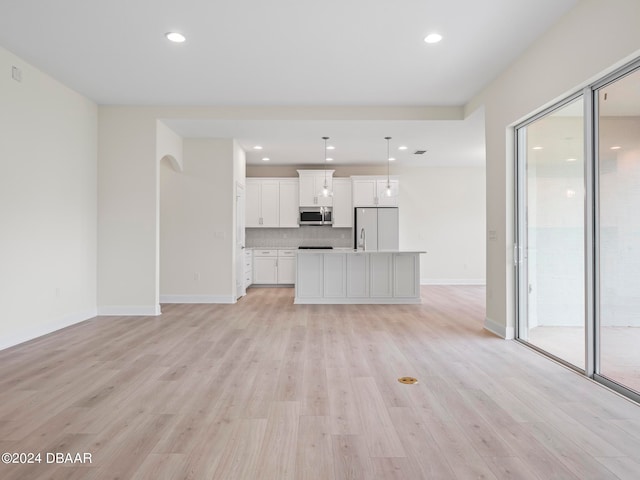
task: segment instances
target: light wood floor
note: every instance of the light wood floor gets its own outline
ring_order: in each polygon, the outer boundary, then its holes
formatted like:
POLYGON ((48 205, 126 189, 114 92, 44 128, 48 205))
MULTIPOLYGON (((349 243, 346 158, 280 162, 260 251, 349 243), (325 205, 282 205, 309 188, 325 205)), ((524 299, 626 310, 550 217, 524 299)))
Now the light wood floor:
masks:
POLYGON ((167 305, 161 317, 100 317, 10 349, 0 352, 0 452, 90 452, 92 465, 0 465, 0 479, 221 479, 228 480, 377 479, 640 479, 640 407, 515 342, 501 340, 483 330, 484 291, 482 287, 433 287, 422 287, 423 305, 389 306, 294 306, 292 289, 253 289, 236 305, 167 305), (397 383, 400 376, 417 376, 417 386, 397 383))
MULTIPOLYGON (((600 336, 601 355, 600 360, 601 369, 599 373, 604 376, 640 393, 640 327, 601 327, 599 332, 600 336)), ((528 331, 528 342, 550 353, 583 369, 585 368, 585 329, 578 327, 539 326, 528 331)))

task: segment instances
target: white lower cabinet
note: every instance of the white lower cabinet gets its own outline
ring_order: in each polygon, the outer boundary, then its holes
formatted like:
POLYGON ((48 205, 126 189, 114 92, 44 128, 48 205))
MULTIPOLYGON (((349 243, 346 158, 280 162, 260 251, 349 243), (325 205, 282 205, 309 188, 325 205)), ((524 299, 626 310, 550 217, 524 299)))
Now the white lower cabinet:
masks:
POLYGON ((277 250, 254 249, 253 256, 253 284, 277 284, 277 250))
POLYGON ((323 295, 323 285, 324 255, 319 253, 310 253, 302 255, 298 254, 296 291, 296 298, 321 298, 323 295))
POLYGON ((333 298, 331 297, 342 298, 346 296, 346 255, 342 254, 324 255, 324 280, 324 297, 333 298))
POLYGON ((367 281, 368 273, 368 255, 364 254, 352 254, 347 257, 347 297, 353 298, 358 297, 368 297, 369 293, 368 286, 369 282, 367 281))
POLYGON ((395 254, 394 269, 394 296, 399 297, 420 297, 419 284, 419 263, 417 255, 399 253, 395 254))
POLYGON ((244 285, 245 289, 250 286, 253 282, 253 252, 247 248, 244 253, 244 285))
POLYGON ((296 250, 278 250, 277 267, 277 284, 294 284, 296 279, 296 250))
POLYGON ((253 255, 253 284, 270 285, 275 285, 280 284, 291 285, 295 283, 296 277, 296 254, 297 250, 256 249, 255 249, 253 255))
POLYGON ((370 297, 393 297, 393 254, 389 253, 379 253, 374 255, 370 255, 370 297))

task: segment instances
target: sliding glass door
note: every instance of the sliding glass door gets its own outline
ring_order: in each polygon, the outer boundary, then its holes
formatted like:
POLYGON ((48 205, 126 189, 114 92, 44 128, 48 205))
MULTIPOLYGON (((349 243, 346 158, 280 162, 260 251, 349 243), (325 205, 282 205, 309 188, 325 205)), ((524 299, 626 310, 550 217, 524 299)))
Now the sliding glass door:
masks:
POLYGON ((514 252, 516 272, 517 338, 535 348, 640 402, 640 60, 632 64, 586 88, 580 93, 522 123, 516 129, 516 241, 514 252))
POLYGON ((609 83, 596 90, 598 204, 599 208, 597 223, 598 243, 599 299, 598 320, 596 373, 605 378, 640 393, 640 71, 636 70, 609 83))
POLYGON ((519 321, 518 337, 532 345, 584 371, 585 359, 584 266, 584 185, 585 175, 583 154, 584 136, 583 99, 578 97, 536 118, 518 129, 517 139, 519 183, 519 240, 514 255, 520 260, 519 321))

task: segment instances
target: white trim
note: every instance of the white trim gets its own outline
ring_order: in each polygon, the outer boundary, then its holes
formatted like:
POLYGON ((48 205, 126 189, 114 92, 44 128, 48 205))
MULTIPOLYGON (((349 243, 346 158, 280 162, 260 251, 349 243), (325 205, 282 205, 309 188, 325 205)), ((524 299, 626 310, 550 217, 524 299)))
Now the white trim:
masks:
POLYGON ((160 295, 160 303, 167 304, 232 304, 236 303, 236 298, 232 295, 226 296, 228 295, 160 295))
POLYGON ((84 311, 66 315, 56 320, 40 325, 24 329, 9 336, 8 339, 5 335, 0 342, 0 350, 8 348, 34 339, 53 332, 90 319, 96 317, 97 313, 96 308, 84 311))
POLYGON ((420 284, 423 285, 486 285, 486 279, 482 278, 483 279, 420 279, 420 284))
POLYGON ((484 323, 484 328, 490 332, 504 339, 510 340, 514 339, 514 328, 503 325, 494 321, 487 317, 486 316, 484 323))
POLYGON ((161 315, 161 309, 159 304, 155 305, 147 306, 132 305, 128 306, 102 306, 98 307, 98 316, 156 316, 161 315))

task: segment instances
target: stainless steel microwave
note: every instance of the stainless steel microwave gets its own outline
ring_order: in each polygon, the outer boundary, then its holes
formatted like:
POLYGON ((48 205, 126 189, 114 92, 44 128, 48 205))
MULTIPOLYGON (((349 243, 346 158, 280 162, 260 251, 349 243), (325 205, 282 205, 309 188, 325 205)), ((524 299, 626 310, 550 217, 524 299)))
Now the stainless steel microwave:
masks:
POLYGON ((299 225, 332 225, 332 207, 299 207, 299 217, 298 221, 299 225))

